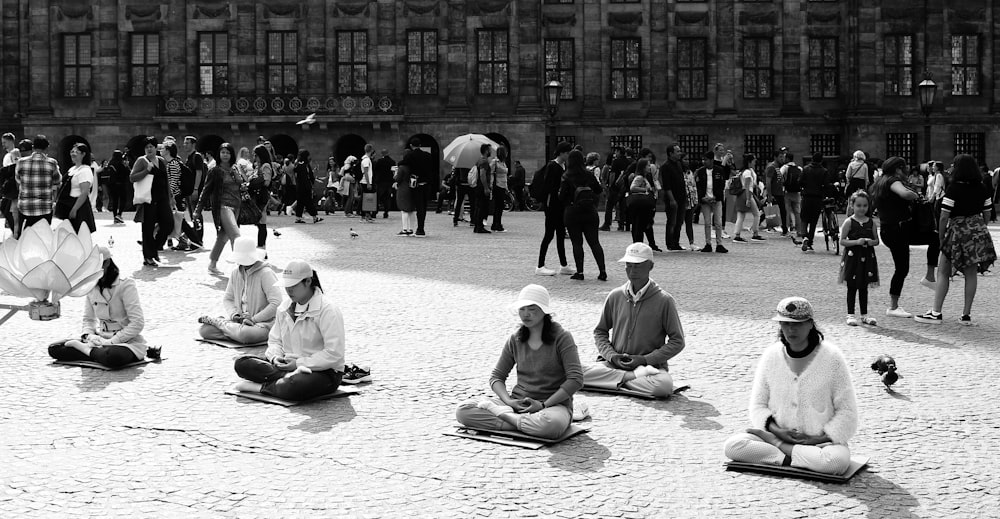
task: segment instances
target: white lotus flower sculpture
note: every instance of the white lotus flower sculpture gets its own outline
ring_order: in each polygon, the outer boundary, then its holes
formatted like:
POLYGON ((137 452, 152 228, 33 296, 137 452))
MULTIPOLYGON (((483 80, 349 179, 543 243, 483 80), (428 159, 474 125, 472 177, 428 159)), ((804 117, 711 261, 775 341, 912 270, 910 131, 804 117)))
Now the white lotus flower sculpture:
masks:
POLYGON ((89 229, 84 224, 78 235, 67 220, 54 229, 46 221, 40 221, 22 232, 20 240, 8 239, 0 243, 0 290, 12 296, 34 298, 32 319, 58 318, 58 301, 65 296, 76 297, 85 295, 92 289, 103 274, 101 255, 98 248, 92 241, 89 229), (40 305, 49 309, 40 318, 35 314, 40 305))

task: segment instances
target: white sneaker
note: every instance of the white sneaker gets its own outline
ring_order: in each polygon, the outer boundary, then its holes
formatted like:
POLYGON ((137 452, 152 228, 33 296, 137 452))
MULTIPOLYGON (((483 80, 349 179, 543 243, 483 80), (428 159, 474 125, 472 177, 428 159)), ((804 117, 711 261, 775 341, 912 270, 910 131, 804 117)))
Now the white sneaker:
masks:
POLYGON ((565 275, 572 275, 576 273, 576 269, 570 266, 566 265, 567 266, 563 266, 559 269, 559 273, 565 275))
POLYGON ((920 283, 920 285, 925 287, 933 291, 936 290, 937 282, 935 281, 930 281, 926 278, 922 278, 919 283, 920 283))
POLYGON ((537 267, 535 270, 535 275, 542 276, 554 276, 556 273, 556 271, 547 268, 543 266, 544 267, 537 267))
POLYGON ((891 317, 908 318, 912 318, 913 314, 909 313, 900 307, 895 308, 897 309, 886 309, 886 315, 891 317))
POLYGON ((857 318, 853 315, 849 315, 846 319, 846 324, 849 326, 858 326, 859 322, 857 318))

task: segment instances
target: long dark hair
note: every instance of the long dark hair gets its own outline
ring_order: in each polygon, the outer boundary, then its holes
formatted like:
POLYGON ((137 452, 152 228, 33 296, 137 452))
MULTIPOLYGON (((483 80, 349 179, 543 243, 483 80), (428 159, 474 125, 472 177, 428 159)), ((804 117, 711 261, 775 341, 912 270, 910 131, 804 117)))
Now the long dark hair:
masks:
POLYGON ((571 178, 578 183, 583 176, 583 175, 587 174, 583 166, 584 158, 582 153, 576 149, 569 152, 567 159, 566 172, 566 178, 571 178))
POLYGON ((318 289, 323 292, 323 289, 319 279, 317 271, 313 269, 311 278, 311 285, 314 289, 318 289))
MULTIPOLYGON (((219 150, 221 152, 222 149, 226 149, 230 154, 230 158, 229 163, 224 167, 231 167, 235 165, 237 158, 236 151, 232 144, 228 142, 225 142, 220 145, 219 150)), ((222 167, 221 153, 217 153, 217 166, 222 167)))
POLYGON ((955 157, 953 164, 952 180, 955 182, 961 182, 970 184, 981 190, 983 186, 983 175, 976 161, 971 155, 965 154, 961 154, 955 157))
POLYGON ((97 286, 101 291, 109 289, 119 277, 120 273, 119 268, 110 257, 108 260, 108 266, 104 269, 104 273, 97 283, 97 286))
MULTIPOLYGON (((555 322, 554 322, 551 314, 546 314, 543 319, 543 323, 541 337, 543 343, 550 344, 555 341, 555 322)), ((525 343, 527 342, 530 336, 530 330, 522 324, 517 331, 517 338, 520 342, 525 343)))
POLYGON ((261 144, 254 147, 253 152, 259 161, 261 165, 265 164, 269 164, 272 162, 271 157, 269 152, 265 146, 261 144))
MULTIPOLYGON (((819 345, 821 341, 825 338, 823 333, 817 328, 815 321, 813 321, 813 327, 808 334, 808 348, 812 349, 819 345)), ((778 334, 779 339, 784 346, 789 347, 790 345, 779 327, 778 334)))
POLYGON ((93 163, 93 158, 90 149, 85 143, 79 142, 72 146, 72 149, 77 149, 82 155, 81 164, 89 166, 93 163))
POLYGON ((876 209, 881 202, 890 192, 890 186, 896 181, 906 181, 905 160, 899 157, 894 156, 885 160, 882 166, 883 173, 870 188, 870 193, 876 209))

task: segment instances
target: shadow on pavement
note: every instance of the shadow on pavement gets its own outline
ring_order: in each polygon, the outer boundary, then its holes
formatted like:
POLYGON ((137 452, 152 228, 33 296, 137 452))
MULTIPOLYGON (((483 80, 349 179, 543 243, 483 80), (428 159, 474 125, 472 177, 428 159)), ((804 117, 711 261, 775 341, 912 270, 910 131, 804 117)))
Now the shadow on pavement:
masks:
POLYGON ((290 425, 287 429, 293 429, 315 434, 331 431, 334 425, 351 421, 358 415, 350 402, 350 397, 323 401, 289 408, 292 413, 306 416, 306 419, 294 425, 290 425))
POLYGON ((689 398, 680 394, 676 394, 665 400, 650 401, 644 400, 636 400, 642 405, 659 410, 668 411, 675 415, 682 417, 684 421, 680 427, 692 430, 723 430, 723 425, 709 418, 721 416, 717 409, 710 403, 689 398))
POLYGON ((82 392, 97 392, 103 390, 113 383, 117 383, 130 382, 136 379, 143 371, 143 367, 134 367, 116 371, 107 371, 89 368, 78 368, 81 373, 81 379, 77 384, 82 392))
POLYGON ((575 473, 588 473, 600 471, 605 467, 605 460, 610 458, 612 452, 585 433, 573 438, 566 442, 550 448, 552 455, 548 460, 549 465, 555 468, 575 473))
POLYGON ((869 498, 877 496, 877 500, 869 499, 861 499, 869 506, 865 516, 872 519, 880 518, 907 519, 919 517, 913 510, 919 508, 919 503, 916 498, 905 489, 873 472, 865 470, 856 475, 849 484, 836 484, 811 481, 807 482, 826 492, 842 495, 847 498, 858 499, 863 496, 869 498))
POLYGON ((957 349, 956 345, 937 339, 929 338, 919 334, 904 330, 893 329, 880 326, 878 327, 866 327, 865 329, 870 333, 888 337, 913 344, 921 344, 941 347, 951 349, 957 349))

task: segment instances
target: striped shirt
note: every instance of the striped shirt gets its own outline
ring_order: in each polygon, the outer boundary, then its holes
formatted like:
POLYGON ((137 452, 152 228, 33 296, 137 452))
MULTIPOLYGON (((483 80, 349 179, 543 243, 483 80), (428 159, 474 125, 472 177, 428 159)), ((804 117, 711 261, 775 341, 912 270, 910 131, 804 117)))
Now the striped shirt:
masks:
POLYGON ((174 198, 180 195, 181 171, 181 161, 175 157, 170 160, 166 165, 168 184, 171 198, 174 198))
POLYGON ((973 216, 992 209, 992 200, 991 193, 980 185, 973 184, 966 182, 953 182, 947 189, 941 203, 941 209, 949 211, 951 217, 966 216, 973 216))
POLYGON ((21 214, 27 216, 39 216, 53 213, 53 192, 58 187, 61 180, 57 161, 47 156, 42 152, 35 151, 29 156, 18 160, 15 173, 15 179, 19 187, 18 208, 21 214))

